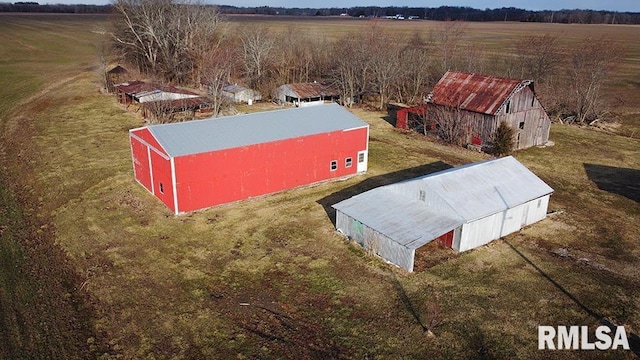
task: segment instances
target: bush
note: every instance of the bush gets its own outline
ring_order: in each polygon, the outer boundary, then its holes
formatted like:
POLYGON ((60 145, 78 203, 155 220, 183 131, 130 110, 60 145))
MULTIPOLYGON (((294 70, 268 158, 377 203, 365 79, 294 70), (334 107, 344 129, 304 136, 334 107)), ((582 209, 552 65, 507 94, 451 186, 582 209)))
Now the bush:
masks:
POLYGON ((498 157, 507 155, 511 153, 513 149, 514 139, 514 131, 507 123, 503 121, 496 130, 493 136, 491 143, 491 152, 498 157))

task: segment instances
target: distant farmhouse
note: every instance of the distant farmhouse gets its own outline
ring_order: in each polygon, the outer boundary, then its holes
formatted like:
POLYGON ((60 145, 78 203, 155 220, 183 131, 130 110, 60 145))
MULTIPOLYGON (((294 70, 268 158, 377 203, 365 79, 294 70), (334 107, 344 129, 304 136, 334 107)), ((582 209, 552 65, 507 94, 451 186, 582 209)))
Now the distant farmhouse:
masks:
POLYGON ((505 121, 515 132, 514 141, 514 150, 544 145, 548 142, 551 120, 535 95, 533 81, 511 79, 453 71, 448 71, 438 82, 427 98, 427 122, 432 122, 426 126, 435 129, 439 125, 436 117, 446 117, 455 118, 462 122, 462 143, 482 147, 489 145, 492 137, 501 122, 505 121))
POLYGON ((147 126, 130 130, 130 139, 135 179, 176 214, 183 213, 281 191, 300 186, 362 173, 367 170, 369 125, 336 103, 319 106, 289 109, 177 123, 147 126))
POLYGON ((401 182, 376 188, 332 205, 336 212, 336 229, 366 248, 370 249, 384 259, 410 272, 414 269, 415 254, 426 244, 435 240, 456 251, 461 252, 481 246, 545 218, 552 189, 512 156, 463 166, 401 182))
POLYGON ((279 104, 292 104, 299 107, 337 101, 340 96, 340 91, 333 86, 314 82, 315 83, 297 83, 281 85, 277 88, 273 97, 279 104))

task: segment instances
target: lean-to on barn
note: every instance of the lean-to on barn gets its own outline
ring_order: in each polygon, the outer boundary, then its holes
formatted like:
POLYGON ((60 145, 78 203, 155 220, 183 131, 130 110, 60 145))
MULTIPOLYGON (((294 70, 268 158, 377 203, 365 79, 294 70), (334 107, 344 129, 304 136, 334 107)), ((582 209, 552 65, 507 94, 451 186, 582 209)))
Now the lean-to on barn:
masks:
POLYGON ((285 190, 300 186, 362 173, 367 170, 369 125, 336 103, 321 106, 280 110, 170 124, 152 125, 130 130, 130 139, 135 179, 174 212, 178 214, 285 190))
POLYGON ((428 108, 427 120, 434 123, 430 128, 435 128, 437 116, 445 121, 461 121, 461 143, 483 147, 489 144, 493 135, 501 122, 505 121, 514 131, 514 150, 527 148, 544 145, 548 142, 551 120, 535 95, 533 81, 502 78, 454 71, 448 71, 438 82, 427 98, 428 108))
POLYGON ((373 189, 333 205, 336 210, 336 229, 363 246, 370 249, 386 260, 408 271, 413 271, 415 253, 417 249, 436 239, 455 250, 461 252, 481 246, 545 218, 552 189, 512 156, 458 167, 436 173, 373 189))

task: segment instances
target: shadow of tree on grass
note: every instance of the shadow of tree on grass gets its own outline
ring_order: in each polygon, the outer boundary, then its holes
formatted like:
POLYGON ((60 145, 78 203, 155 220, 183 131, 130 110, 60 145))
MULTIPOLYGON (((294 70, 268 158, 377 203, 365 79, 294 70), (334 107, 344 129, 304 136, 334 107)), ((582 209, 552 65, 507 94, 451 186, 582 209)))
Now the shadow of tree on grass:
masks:
POLYGON ((583 163, 588 178, 595 183, 599 189, 626 197, 640 203, 640 170, 636 169, 612 167, 605 165, 583 163))

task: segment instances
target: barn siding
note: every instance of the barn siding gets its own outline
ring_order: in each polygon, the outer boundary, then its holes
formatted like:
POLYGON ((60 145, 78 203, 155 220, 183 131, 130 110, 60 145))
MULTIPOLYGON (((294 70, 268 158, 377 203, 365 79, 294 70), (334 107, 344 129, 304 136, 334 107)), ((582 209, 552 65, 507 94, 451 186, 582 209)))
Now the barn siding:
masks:
POLYGON ((505 104, 496 117, 497 120, 496 125, 505 120, 514 130, 514 150, 522 149, 534 146, 544 145, 548 140, 550 128, 550 120, 541 104, 535 96, 534 92, 529 87, 525 87, 513 95, 509 101, 509 113, 506 112, 507 108, 505 104), (524 122, 524 128, 520 129, 521 122, 524 122))
MULTIPOLYGON (((463 110, 459 110, 462 118, 463 126, 462 144, 472 144, 474 136, 480 139, 483 145, 489 145, 494 134, 501 122, 505 121, 514 131, 514 150, 522 149, 534 146, 544 145, 548 142, 551 121, 546 112, 530 87, 524 87, 509 99, 509 113, 505 103, 496 115, 491 115, 463 110), (524 129, 519 128, 521 122, 524 122, 524 129)), ((429 117, 433 119, 436 113, 440 111, 447 111, 447 108, 436 104, 429 104, 429 117)))
POLYGON ((461 252, 483 245, 491 241, 518 231, 523 227, 539 221, 546 217, 550 195, 547 195, 528 202, 478 220, 463 225, 459 244, 454 239, 454 249, 461 252))
POLYGON ((132 130, 130 136, 135 137, 147 144, 153 149, 159 152, 168 157, 167 153, 150 132, 147 128, 140 128, 138 129, 132 130))
POLYGON ((501 212, 462 225, 459 247, 460 248, 454 249, 460 252, 466 251, 486 244, 491 241, 500 237, 500 234, 505 213, 501 212))
POLYGON ((526 215, 526 221, 522 226, 527 226, 542 220, 546 218, 550 196, 548 195, 529 202, 528 205, 528 210, 526 215))
POLYGON ((132 152, 134 176, 136 181, 152 193, 154 193, 152 185, 150 159, 150 149, 145 143, 134 137, 130 137, 131 148, 132 152))
POLYGON ((154 190, 153 194, 157 197, 168 207, 173 211, 175 211, 174 193, 174 188, 172 174, 171 160, 166 158, 155 151, 151 151, 151 171, 153 175, 153 182, 154 190))
POLYGON ((359 128, 348 131, 338 131, 273 142, 252 145, 199 154, 177 157, 175 161, 176 171, 176 184, 179 200, 179 212, 186 212, 281 191, 299 186, 356 174, 357 168, 358 152, 367 150, 368 128, 359 128), (329 166, 333 160, 337 161, 338 168, 333 172, 329 166), (352 160, 351 167, 346 168, 345 161, 349 156, 352 160))
POLYGON ((337 210, 336 217, 336 228, 348 237, 356 242, 364 248, 374 253, 389 262, 404 269, 409 272, 413 272, 415 249, 410 249, 394 241, 388 237, 382 234, 341 212, 337 210))

